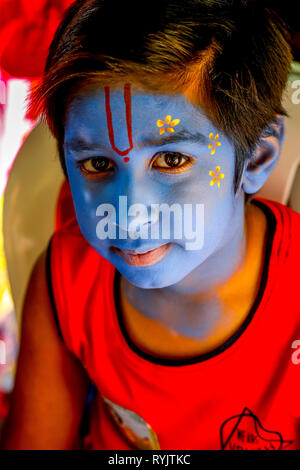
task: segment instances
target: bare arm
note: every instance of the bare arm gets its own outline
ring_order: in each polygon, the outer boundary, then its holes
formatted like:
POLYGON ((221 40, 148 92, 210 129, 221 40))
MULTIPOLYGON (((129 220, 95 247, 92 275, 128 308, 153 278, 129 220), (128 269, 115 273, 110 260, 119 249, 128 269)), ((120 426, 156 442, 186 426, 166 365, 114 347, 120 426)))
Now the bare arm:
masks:
POLYGON ((36 262, 32 272, 24 303, 22 318, 21 341, 16 374, 16 378, 9 415, 3 429, 0 448, 5 449, 71 449, 78 436, 78 432, 88 393, 89 379, 83 367, 75 356, 68 351, 59 336, 50 301, 46 279, 46 252, 43 252, 36 262))

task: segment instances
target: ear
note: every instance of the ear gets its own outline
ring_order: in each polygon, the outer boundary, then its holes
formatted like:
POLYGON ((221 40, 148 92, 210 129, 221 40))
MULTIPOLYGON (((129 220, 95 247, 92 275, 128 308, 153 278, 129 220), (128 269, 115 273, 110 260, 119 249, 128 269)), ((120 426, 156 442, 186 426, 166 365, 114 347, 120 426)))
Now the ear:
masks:
POLYGON ((278 115, 273 122, 268 125, 264 130, 261 135, 256 146, 251 153, 250 157, 246 160, 242 183, 242 188, 245 193, 253 194, 257 192, 264 184, 277 163, 280 155, 285 133, 285 127, 284 118, 282 115, 278 115))

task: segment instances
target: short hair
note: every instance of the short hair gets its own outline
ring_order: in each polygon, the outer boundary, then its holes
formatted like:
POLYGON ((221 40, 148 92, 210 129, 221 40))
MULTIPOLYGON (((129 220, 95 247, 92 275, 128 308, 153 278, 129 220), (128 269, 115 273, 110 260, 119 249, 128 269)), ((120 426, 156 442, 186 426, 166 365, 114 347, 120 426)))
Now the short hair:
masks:
POLYGON ((77 0, 67 10, 52 42, 41 82, 34 90, 31 98, 30 109, 35 116, 42 114, 57 140, 61 164, 67 178, 63 146, 65 117, 70 101, 81 87, 90 85, 117 86, 125 82, 132 83, 150 92, 169 93, 182 93, 194 106, 201 106, 212 123, 231 140, 235 150, 234 192, 239 187, 245 160, 250 156, 263 131, 279 114, 286 115, 281 102, 289 71, 292 58, 285 25, 275 11, 264 6, 264 2, 251 0, 152 0, 148 2, 137 0, 77 0))

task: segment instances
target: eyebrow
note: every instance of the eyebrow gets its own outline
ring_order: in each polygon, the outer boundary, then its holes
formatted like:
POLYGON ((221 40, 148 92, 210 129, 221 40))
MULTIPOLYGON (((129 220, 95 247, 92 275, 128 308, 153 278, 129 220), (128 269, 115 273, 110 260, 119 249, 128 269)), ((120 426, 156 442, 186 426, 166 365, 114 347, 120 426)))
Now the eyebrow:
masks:
POLYGON ((155 146, 163 146, 174 143, 183 142, 187 141, 197 143, 204 145, 210 142, 208 138, 200 132, 191 132, 187 130, 183 129, 181 131, 175 132, 171 134, 167 134, 163 136, 159 136, 155 138, 151 139, 146 139, 142 140, 142 147, 155 146))
MULTIPOLYGON (((186 142, 192 142, 204 145, 208 144, 210 142, 208 138, 200 132, 191 132, 187 130, 183 129, 182 130, 162 136, 158 136, 154 138, 148 138, 142 139, 140 144, 136 147, 140 148, 149 147, 154 147, 165 146, 173 143, 186 142)), ((100 149, 101 151, 106 147, 96 142, 87 142, 84 138, 80 137, 75 137, 68 141, 63 145, 68 151, 77 152, 82 152, 100 149)))
POLYGON ((95 142, 89 142, 84 139, 85 138, 79 137, 75 137, 70 140, 64 143, 64 149, 73 152, 80 152, 89 151, 97 149, 102 149, 103 151, 103 146, 99 145, 99 143, 95 142))

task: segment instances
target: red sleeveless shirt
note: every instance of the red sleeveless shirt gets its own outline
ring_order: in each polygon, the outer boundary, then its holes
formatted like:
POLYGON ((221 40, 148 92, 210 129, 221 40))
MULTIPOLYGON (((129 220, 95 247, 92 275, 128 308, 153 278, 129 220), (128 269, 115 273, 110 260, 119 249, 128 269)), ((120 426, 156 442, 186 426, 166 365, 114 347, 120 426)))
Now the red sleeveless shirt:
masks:
POLYGON ((48 283, 59 328, 67 348, 81 361, 94 385, 96 392, 90 409, 89 434, 84 441, 87 448, 116 450, 129 449, 161 449, 165 450, 216 449, 300 449, 300 342, 299 261, 300 215, 279 203, 255 197, 251 203, 257 204, 265 213, 268 221, 264 263, 260 286, 254 302, 245 320, 232 337, 214 351, 189 359, 172 360, 154 357, 139 349, 126 332, 119 301, 119 272, 90 246, 81 233, 74 216, 52 235, 48 251, 48 283))

